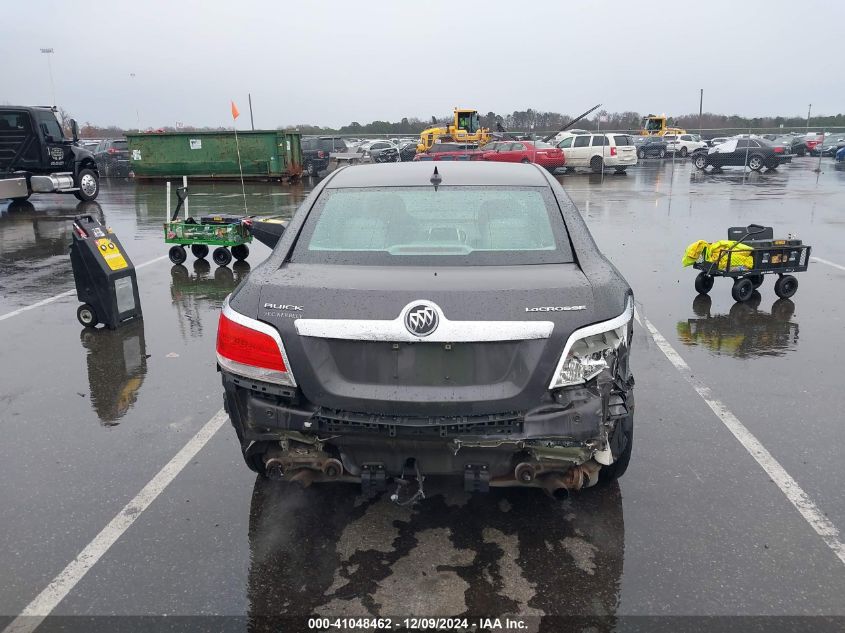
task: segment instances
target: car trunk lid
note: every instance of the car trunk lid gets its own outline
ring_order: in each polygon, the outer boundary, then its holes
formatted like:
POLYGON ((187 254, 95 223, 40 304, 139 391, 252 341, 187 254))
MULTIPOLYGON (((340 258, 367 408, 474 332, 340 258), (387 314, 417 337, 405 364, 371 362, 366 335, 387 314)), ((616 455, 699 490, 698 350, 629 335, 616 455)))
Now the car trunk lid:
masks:
POLYGON ((258 318, 275 326, 281 333, 297 383, 311 403, 338 410, 398 415, 465 415, 524 410, 535 405, 546 391, 566 338, 571 331, 590 322, 594 304, 591 286, 577 264, 432 268, 419 267, 337 266, 290 264, 277 271, 261 292, 258 318), (407 313, 418 303, 432 304, 439 318, 438 329, 424 337, 408 332, 407 313))

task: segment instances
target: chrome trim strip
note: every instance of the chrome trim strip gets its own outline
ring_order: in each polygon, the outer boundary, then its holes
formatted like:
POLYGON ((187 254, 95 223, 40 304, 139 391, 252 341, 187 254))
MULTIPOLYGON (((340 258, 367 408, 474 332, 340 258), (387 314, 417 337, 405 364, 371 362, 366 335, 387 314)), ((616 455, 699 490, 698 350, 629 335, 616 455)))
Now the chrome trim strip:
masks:
POLYGON ((569 352, 575 341, 590 336, 615 329, 626 324, 632 320, 634 312, 633 298, 629 294, 624 311, 620 315, 609 320, 597 323, 575 330, 568 338, 548 388, 553 389, 557 388, 555 384, 569 352))
POLYGON ((296 319, 294 323, 298 334, 302 336, 335 339, 394 342, 437 342, 446 343, 512 341, 550 338, 555 323, 548 321, 487 321, 449 320, 438 305, 428 300, 420 299, 407 304, 395 320, 317 319, 296 319), (412 334, 405 326, 405 316, 410 309, 421 304, 430 305, 438 315, 439 326, 431 333, 422 337, 412 334))
POLYGON ((230 320, 243 326, 263 333, 274 339, 277 344, 287 371, 283 373, 242 364, 217 354, 218 363, 222 366, 237 374, 258 380, 295 387, 297 384, 279 332, 273 326, 248 317, 232 309, 229 304, 230 295, 225 299, 221 313, 230 320))

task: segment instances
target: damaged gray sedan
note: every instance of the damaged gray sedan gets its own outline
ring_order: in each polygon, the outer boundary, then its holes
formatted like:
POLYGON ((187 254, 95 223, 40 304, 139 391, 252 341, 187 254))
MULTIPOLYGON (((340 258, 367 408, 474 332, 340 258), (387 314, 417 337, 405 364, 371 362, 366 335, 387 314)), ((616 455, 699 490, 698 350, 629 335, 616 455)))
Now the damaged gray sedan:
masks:
POLYGON ((219 320, 217 358, 225 392, 225 403, 248 467, 265 476, 304 483, 336 481, 359 482, 366 494, 380 492, 392 481, 420 484, 426 475, 460 475, 468 491, 485 491, 490 486, 541 487, 556 496, 621 477, 628 465, 633 442, 633 378, 628 364, 634 306, 631 287, 598 249, 577 209, 555 179, 535 165, 456 162, 358 166, 339 170, 325 178, 300 207, 271 254, 226 301, 219 320))

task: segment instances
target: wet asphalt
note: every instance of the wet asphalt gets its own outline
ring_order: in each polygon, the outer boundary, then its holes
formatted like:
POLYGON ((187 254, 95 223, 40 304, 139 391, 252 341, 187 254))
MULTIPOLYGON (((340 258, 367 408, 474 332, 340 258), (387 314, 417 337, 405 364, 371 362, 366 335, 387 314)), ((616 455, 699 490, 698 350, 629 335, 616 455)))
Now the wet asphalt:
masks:
MULTIPOLYGON (((637 383, 636 435, 631 466, 618 485, 553 502, 537 491, 495 490, 484 496, 465 496, 458 481, 426 480, 427 499, 411 508, 361 498, 355 487, 340 485, 299 489, 257 479, 243 464, 232 428, 226 423, 58 605, 55 614, 81 616, 238 616, 236 629, 299 630, 301 620, 270 628, 275 616, 429 616, 433 615, 524 616, 531 630, 563 630, 535 616, 596 616, 592 630, 617 630, 628 616, 845 615, 845 566, 673 365, 644 328, 636 325, 632 359, 637 383)), ((249 270, 247 263, 222 269, 190 257, 184 266, 173 266, 163 255, 164 186, 105 180, 98 203, 78 204, 74 197, 35 196, 28 205, 0 203, 0 317, 74 288, 69 260, 70 218, 77 213, 100 214, 120 238, 138 270, 144 321, 116 331, 86 331, 76 322, 74 294, 0 320, 0 504, 0 628, 22 610, 223 405, 214 356, 217 314, 226 295, 249 270)), ((728 281, 718 279, 708 298, 695 296, 693 270, 681 268, 682 249, 693 240, 725 238, 727 227, 755 222, 775 226, 776 237, 791 233, 813 246, 813 256, 845 266, 845 174, 830 161, 806 158, 767 174, 699 173, 685 161, 648 160, 624 175, 567 174, 559 176, 601 247, 634 287, 638 309, 688 364, 693 374, 772 454, 837 528, 845 530, 842 370, 845 271, 813 260, 792 300, 776 300, 771 276, 747 305, 735 306, 728 281)), ((297 185, 247 184, 249 213, 290 214, 315 182, 306 180, 297 185)), ((191 213, 244 211, 239 184, 191 183, 191 213)), ((248 263, 259 263, 270 251, 254 241, 248 263)), ((48 619, 39 631, 62 627, 48 619)))

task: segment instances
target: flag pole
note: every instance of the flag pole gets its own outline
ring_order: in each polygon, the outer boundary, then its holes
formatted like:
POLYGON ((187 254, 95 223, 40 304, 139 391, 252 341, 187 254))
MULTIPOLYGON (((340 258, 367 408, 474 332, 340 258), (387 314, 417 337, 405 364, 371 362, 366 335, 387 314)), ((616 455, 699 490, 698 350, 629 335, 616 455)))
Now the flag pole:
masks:
POLYGON ((239 149, 239 142, 237 132, 236 125, 234 125, 235 138, 236 142, 236 149, 238 160, 240 179, 241 184, 245 215, 248 215, 248 211, 245 193, 244 181, 243 176, 241 160, 239 149))
POLYGON ((242 165, 239 147, 239 141, 237 132, 236 121, 239 115, 239 112, 234 101, 230 101, 231 109, 231 113, 233 120, 233 127, 236 143, 236 147, 242 192, 245 215, 248 215, 248 210, 247 206, 243 176, 242 165))

